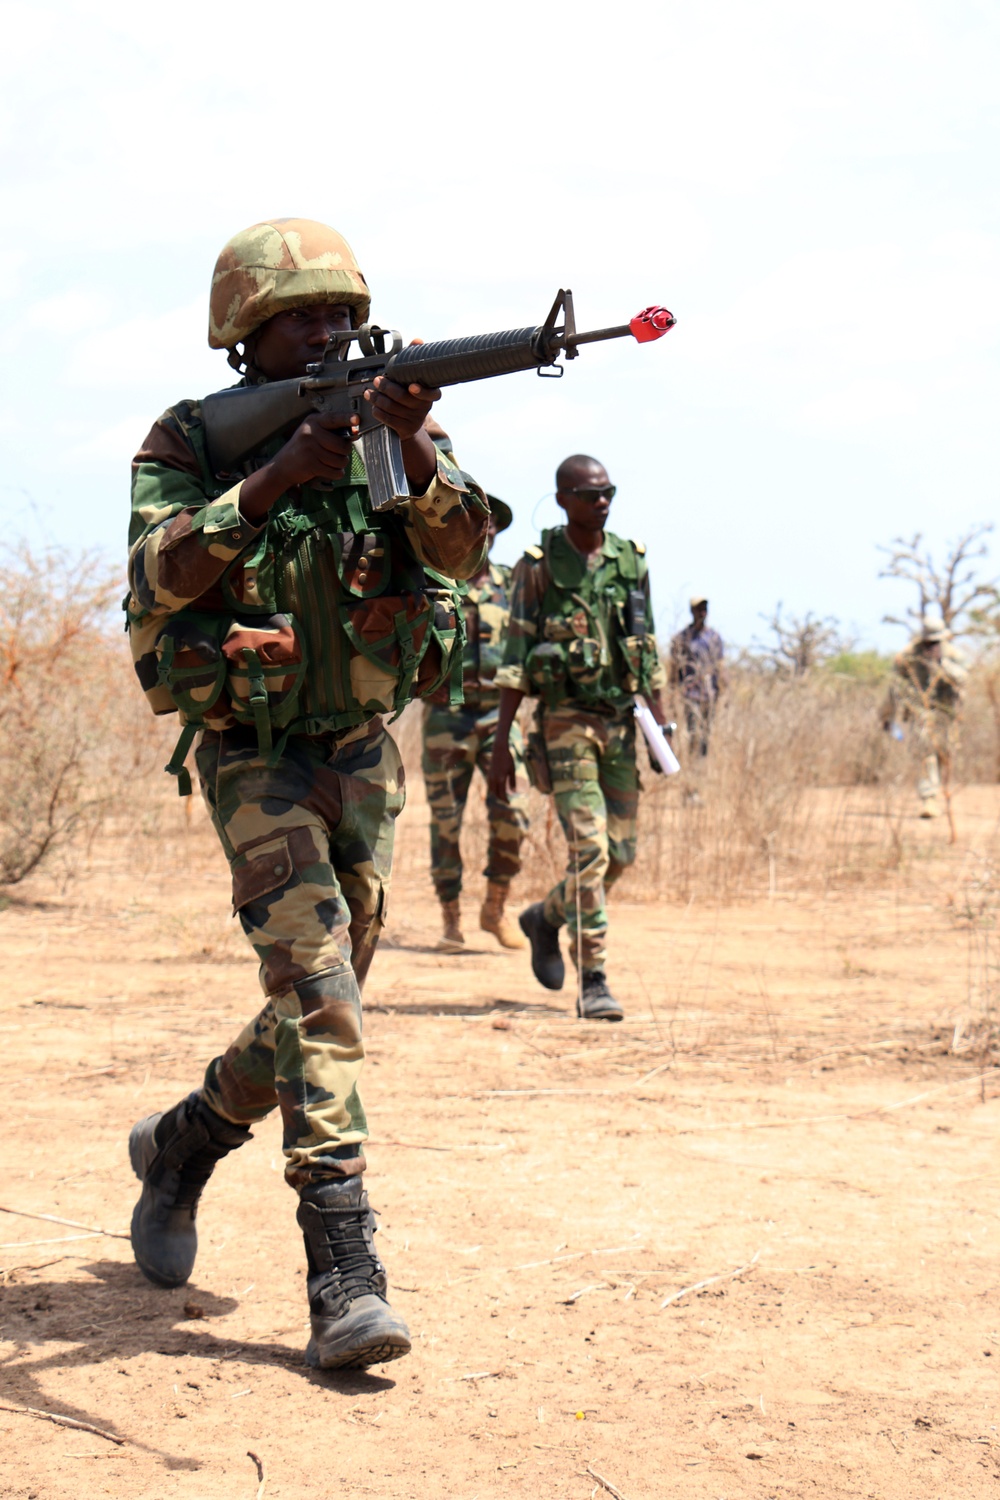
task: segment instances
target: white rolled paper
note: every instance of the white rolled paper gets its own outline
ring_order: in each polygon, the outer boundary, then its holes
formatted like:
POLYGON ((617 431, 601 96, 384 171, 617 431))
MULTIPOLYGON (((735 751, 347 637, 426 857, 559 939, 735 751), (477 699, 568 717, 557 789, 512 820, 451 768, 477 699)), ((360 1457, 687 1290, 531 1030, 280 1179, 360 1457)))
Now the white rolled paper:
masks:
POLYGON ((681 767, 666 737, 654 718, 649 706, 641 696, 635 694, 635 717, 654 757, 664 773, 669 776, 678 773, 681 767))

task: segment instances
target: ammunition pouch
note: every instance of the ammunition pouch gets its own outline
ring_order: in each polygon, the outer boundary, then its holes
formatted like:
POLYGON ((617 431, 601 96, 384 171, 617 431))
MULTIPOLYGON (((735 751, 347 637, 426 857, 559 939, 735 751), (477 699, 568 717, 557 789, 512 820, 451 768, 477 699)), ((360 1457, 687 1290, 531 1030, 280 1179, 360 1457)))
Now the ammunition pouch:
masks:
POLYGON ((551 794, 553 787, 552 778, 544 736, 540 726, 539 718, 536 714, 535 727, 528 732, 525 739, 524 763, 529 782, 540 793, 551 794))

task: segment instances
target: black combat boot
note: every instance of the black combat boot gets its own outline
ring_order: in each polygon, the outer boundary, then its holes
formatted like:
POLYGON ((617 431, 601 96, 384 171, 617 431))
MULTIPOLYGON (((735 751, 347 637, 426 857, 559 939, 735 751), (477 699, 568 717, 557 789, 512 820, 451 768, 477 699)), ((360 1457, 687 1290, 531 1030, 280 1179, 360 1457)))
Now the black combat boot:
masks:
POLYGON ((608 1021, 622 1021, 624 1013, 622 1006, 610 992, 604 971, 584 971, 582 978, 582 992, 577 1001, 577 1015, 583 1019, 600 1019, 608 1021))
POLYGON ((197 1090, 165 1113, 151 1115, 134 1125, 128 1141, 132 1167, 144 1186, 132 1215, 131 1240, 136 1262, 143 1273, 156 1284, 170 1288, 186 1283, 193 1269, 197 1250, 196 1214, 199 1198, 218 1160, 250 1139, 250 1130, 224 1120, 208 1106, 197 1090))
POLYGON ((565 976, 565 966, 559 943, 559 929, 548 922, 545 917, 542 903, 535 903, 527 908, 519 917, 519 925, 531 944, 531 966, 536 979, 545 987, 551 990, 558 990, 562 988, 565 976))
POLYGON ((386 1273, 374 1250, 375 1219, 360 1177, 327 1179, 304 1188, 296 1218, 303 1231, 308 1263, 308 1290, 312 1334, 306 1352, 306 1363, 319 1368, 365 1367, 399 1358, 411 1351, 408 1327, 388 1304, 386 1273))

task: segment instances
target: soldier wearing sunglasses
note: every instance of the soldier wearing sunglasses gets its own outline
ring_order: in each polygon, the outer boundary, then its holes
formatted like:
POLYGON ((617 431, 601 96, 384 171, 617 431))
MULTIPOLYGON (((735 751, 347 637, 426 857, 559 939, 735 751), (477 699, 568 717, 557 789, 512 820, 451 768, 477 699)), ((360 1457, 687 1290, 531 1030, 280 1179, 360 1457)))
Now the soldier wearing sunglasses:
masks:
POLYGON ((488 783, 494 796, 504 801, 516 783, 508 736, 523 697, 536 698, 536 726, 528 761, 537 786, 552 793, 567 842, 567 873, 544 899, 523 911, 519 924, 530 942, 533 973, 546 989, 561 990, 566 974, 559 933, 566 926, 570 954, 579 971, 577 1014, 584 1019, 622 1020, 623 1009, 608 987, 606 972, 607 891, 635 859, 638 782, 633 707, 636 692, 646 697, 657 723, 665 722, 661 694, 665 679, 654 636, 645 548, 605 530, 615 490, 603 465, 587 455, 574 455, 559 465, 555 498, 567 517, 564 525, 543 532, 540 545, 529 548, 513 570, 510 621, 503 665, 496 676, 501 702, 488 783))

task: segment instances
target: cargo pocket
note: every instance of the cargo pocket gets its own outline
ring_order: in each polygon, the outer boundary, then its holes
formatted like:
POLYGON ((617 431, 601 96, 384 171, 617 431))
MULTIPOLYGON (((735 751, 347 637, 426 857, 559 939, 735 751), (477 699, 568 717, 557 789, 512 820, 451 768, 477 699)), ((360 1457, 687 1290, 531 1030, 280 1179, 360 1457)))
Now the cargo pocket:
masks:
POLYGON ((525 673, 536 695, 540 695, 549 704, 555 703, 561 696, 566 674, 566 660, 565 647, 559 642, 542 642, 532 648, 525 661, 525 673))
POLYGON ((225 616, 215 616, 182 611, 170 619, 156 638, 154 646, 157 685, 168 690, 174 704, 188 722, 205 723, 214 728, 224 728, 234 723, 229 703, 224 694, 226 666, 220 642, 227 622, 225 616))
POLYGON ((598 640, 587 637, 575 637, 568 645, 566 654, 568 671, 571 678, 577 685, 586 688, 595 688, 598 683, 605 665, 601 645, 598 640))
POLYGON ((269 896, 288 885, 296 869, 289 846, 290 833, 283 833, 261 841, 235 856, 231 866, 233 915, 241 914, 247 907, 263 901, 269 896))
POLYGON ((285 727, 294 717, 306 668, 306 656, 303 637, 297 622, 287 613, 253 619, 232 619, 221 643, 232 710, 239 721, 256 727, 261 754, 272 748, 272 729, 285 727))

